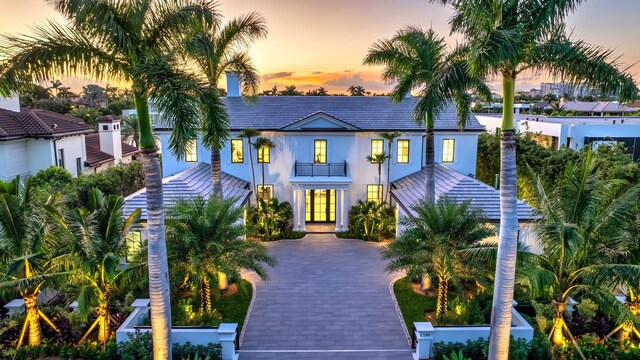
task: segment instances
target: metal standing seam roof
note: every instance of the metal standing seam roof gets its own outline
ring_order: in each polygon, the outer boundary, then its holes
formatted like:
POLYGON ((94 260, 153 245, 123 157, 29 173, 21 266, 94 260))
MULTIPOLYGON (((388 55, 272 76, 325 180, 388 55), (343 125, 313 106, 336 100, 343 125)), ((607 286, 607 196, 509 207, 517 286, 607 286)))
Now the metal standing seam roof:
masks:
MULTIPOLYGON (((462 174, 442 164, 436 164, 435 169, 436 199, 446 196, 455 199, 459 202, 470 201, 472 206, 481 210, 486 218, 492 221, 500 221, 500 195, 498 190, 478 180, 462 174)), ((425 187, 425 179, 423 169, 392 183, 391 193, 394 198, 410 216, 416 216, 413 207, 417 205, 424 199, 425 187)), ((519 220, 533 220, 535 216, 533 207, 519 199, 517 206, 519 220)))
POLYGON ((616 102, 607 101, 593 102, 569 101, 564 103, 560 104, 564 110, 574 110, 580 112, 614 112, 612 113, 621 112, 634 112, 638 110, 637 108, 628 107, 616 102))
MULTIPOLYGON (((186 199, 193 198, 199 195, 207 199, 212 194, 211 169, 209 164, 205 163, 197 163, 197 164, 174 175, 163 179, 163 185, 164 205, 165 209, 171 207, 177 199, 186 199)), ((249 183, 243 180, 223 172, 221 177, 223 192, 223 198, 228 199, 237 199, 236 205, 241 206, 247 199, 251 193, 249 183)), ((125 217, 130 215, 136 209, 141 209, 141 220, 147 220, 146 201, 146 189, 144 188, 126 197, 123 214, 125 217)))
MULTIPOLYGON (((232 130, 239 130, 247 128, 255 128, 259 130, 280 130, 315 113, 324 113, 353 126, 359 131, 424 131, 424 126, 418 125, 413 118, 413 111, 418 98, 408 98, 399 103, 394 103, 386 96, 260 96, 256 103, 247 103, 240 97, 227 97, 223 99, 229 115, 232 130)), ((458 130, 457 123, 457 113, 455 107, 452 103, 441 112, 435 123, 435 130, 458 130)), ((464 130, 471 131, 484 131, 483 127, 472 114, 464 130)), ((171 124, 161 122, 155 128, 160 129, 170 128, 171 124)))

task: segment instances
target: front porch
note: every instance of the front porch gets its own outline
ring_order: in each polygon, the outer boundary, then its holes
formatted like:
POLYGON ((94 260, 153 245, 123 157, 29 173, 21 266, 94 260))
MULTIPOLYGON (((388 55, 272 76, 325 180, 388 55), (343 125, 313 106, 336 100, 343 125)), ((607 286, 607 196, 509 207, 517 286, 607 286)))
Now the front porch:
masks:
POLYGON ((293 230, 305 232, 340 232, 347 231, 348 227, 348 220, 347 216, 349 208, 349 195, 348 188, 352 180, 347 177, 342 176, 340 177, 323 178, 313 177, 293 177, 291 181, 293 189, 293 230), (310 228, 306 227, 309 222, 310 228))

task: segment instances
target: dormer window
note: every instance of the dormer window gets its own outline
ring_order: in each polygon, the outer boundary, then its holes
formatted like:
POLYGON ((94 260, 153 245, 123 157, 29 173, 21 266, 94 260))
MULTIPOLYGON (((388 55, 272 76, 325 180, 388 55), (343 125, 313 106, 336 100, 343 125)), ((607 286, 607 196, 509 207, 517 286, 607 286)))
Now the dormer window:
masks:
POLYGON ((327 140, 315 140, 314 143, 314 163, 326 163, 327 161, 327 140))

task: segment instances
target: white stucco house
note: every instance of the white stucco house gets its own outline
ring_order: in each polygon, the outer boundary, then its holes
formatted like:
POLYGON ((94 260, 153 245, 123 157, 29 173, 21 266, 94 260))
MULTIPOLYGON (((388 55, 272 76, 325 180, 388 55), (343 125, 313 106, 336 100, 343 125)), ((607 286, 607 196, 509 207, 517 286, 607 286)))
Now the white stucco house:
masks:
POLYGON ((115 117, 107 116, 99 118, 99 132, 79 119, 46 110, 28 109, 21 110, 16 100, 4 100, 0 105, 0 124, 0 180, 12 180, 17 176, 26 177, 34 175, 39 171, 55 165, 65 168, 74 176, 96 172, 118 163, 131 161, 140 153, 138 148, 122 143, 120 133, 120 119, 115 117))

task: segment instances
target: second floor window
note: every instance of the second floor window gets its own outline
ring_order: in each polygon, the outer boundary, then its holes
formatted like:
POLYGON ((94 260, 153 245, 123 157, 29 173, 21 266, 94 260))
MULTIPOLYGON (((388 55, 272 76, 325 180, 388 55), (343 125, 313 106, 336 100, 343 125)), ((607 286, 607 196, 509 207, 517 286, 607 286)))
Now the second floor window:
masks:
POLYGON ((197 140, 193 139, 195 140, 189 140, 186 145, 186 149, 185 160, 187 162, 197 162, 198 160, 197 147, 197 140))
POLYGON ((63 169, 65 165, 64 156, 64 149, 58 149, 58 155, 57 160, 58 164, 56 165, 59 167, 63 167, 63 169))
POLYGON ((327 141, 325 140, 315 140, 314 143, 314 163, 326 163, 327 161, 327 141))
POLYGON ((406 139, 402 139, 397 141, 397 157, 396 162, 399 163, 408 163, 409 161, 409 152, 410 140, 406 139))
POLYGON ((270 150, 272 150, 268 147, 263 147, 259 149, 258 154, 258 163, 270 163, 270 150))
POLYGON ((445 163, 450 163, 454 162, 455 158, 454 153, 455 155, 455 139, 444 139, 443 141, 442 158, 442 162, 445 163))
POLYGON ((367 185, 367 201, 371 201, 379 203, 382 201, 383 195, 383 189, 382 185, 381 185, 369 184, 371 185, 367 185))
POLYGON ((372 158, 384 152, 384 140, 380 139, 372 139, 371 142, 371 156, 372 158))
POLYGON ((234 163, 243 163, 244 161, 243 146, 243 140, 241 139, 232 139, 231 142, 231 162, 234 163))

